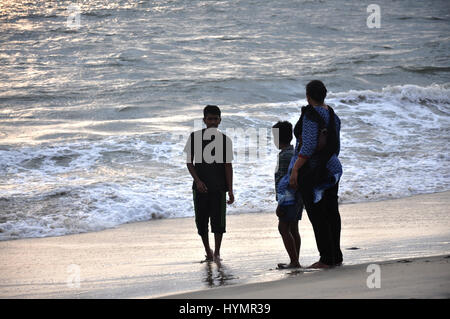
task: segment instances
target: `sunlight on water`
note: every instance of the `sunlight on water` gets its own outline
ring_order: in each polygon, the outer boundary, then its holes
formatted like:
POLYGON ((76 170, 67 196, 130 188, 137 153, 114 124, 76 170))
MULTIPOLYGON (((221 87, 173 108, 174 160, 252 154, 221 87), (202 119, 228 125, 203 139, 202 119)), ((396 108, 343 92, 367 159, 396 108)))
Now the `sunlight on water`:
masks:
POLYGON ((234 164, 236 201, 228 213, 271 211, 274 203, 273 176, 278 152, 273 145, 269 129, 278 120, 298 121, 300 107, 306 103, 304 87, 309 80, 319 78, 325 82, 329 91, 327 100, 342 120, 340 159, 344 168, 340 191, 341 203, 379 200, 449 190, 449 163, 450 91, 448 62, 450 49, 447 2, 436 0, 429 7, 417 2, 378 1, 383 13, 381 29, 368 29, 366 5, 358 1, 269 1, 136 1, 129 0, 31 1, 0 1, 0 210, 9 217, 0 221, 0 239, 56 235, 96 230, 128 222, 151 219, 155 216, 170 218, 192 216, 191 179, 186 169, 182 152, 188 134, 200 126, 204 104, 218 104, 222 110, 221 130, 240 130, 242 139, 235 137, 235 154, 260 154, 256 158, 237 160, 234 164), (91 223, 76 223, 82 217, 91 223), (265 135, 266 139, 258 144, 258 137, 265 135))

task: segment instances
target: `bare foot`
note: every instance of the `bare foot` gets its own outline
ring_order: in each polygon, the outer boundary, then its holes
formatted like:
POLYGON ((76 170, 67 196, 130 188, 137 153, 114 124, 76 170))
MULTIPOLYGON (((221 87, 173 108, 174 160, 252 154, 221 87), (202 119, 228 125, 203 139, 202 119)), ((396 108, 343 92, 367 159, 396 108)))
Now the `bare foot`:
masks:
POLYGON ((214 253, 213 259, 215 262, 219 262, 223 259, 220 258, 220 254, 214 253))
POLYGON ((286 269, 301 268, 301 265, 298 263, 291 263, 289 264, 279 263, 277 266, 278 269, 286 269))
POLYGON ((214 259, 213 251, 210 249, 205 256, 206 257, 205 262, 213 261, 214 259))
POLYGON ((308 267, 308 268, 319 269, 327 269, 331 268, 331 266, 323 263, 319 261, 320 262, 317 262, 308 267))

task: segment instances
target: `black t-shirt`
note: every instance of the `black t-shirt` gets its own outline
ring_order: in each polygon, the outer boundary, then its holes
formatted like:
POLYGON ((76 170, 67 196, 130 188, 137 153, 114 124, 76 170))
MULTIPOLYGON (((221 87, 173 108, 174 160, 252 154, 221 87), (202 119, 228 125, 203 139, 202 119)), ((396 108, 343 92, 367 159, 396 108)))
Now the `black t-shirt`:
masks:
MULTIPOLYGON (((203 129, 191 133, 184 149, 187 156, 187 163, 193 163, 198 176, 206 185, 208 192, 219 191, 227 191, 227 185, 225 175, 225 163, 232 163, 233 157, 232 140, 217 129, 213 128, 208 129, 203 129)), ((195 182, 193 184, 193 189, 196 189, 195 182)))

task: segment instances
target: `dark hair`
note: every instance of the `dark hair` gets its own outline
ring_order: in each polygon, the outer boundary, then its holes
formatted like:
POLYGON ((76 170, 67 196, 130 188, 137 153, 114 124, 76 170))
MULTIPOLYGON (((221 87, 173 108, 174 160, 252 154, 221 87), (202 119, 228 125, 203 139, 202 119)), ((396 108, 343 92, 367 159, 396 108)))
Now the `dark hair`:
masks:
POLYGON ((306 86, 306 93, 310 98, 319 103, 323 103, 327 93, 327 90, 324 84, 319 80, 314 80, 309 82, 306 86))
POLYGON ((221 116, 221 112, 218 106, 216 105, 208 105, 204 108, 203 113, 205 118, 206 118, 208 114, 221 116))
POLYGON ((290 143, 292 139, 292 134, 293 128, 291 123, 287 121, 280 121, 275 124, 272 128, 278 128, 279 132, 279 143, 287 144, 291 144, 290 143))

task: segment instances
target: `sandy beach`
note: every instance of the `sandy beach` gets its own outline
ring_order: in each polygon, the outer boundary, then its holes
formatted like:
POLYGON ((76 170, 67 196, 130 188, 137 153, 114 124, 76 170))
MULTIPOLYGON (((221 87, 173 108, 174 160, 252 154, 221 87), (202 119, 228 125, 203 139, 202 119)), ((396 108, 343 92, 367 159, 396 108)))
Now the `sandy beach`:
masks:
POLYGON ((376 263, 347 266, 328 270, 323 270, 312 272, 298 270, 296 275, 291 278, 268 282, 234 286, 168 296, 168 298, 181 299, 319 299, 323 298, 344 299, 359 299, 380 298, 385 299, 426 298, 450 298, 450 255, 395 260, 376 263), (379 267, 379 278, 375 279, 375 267, 379 267))
MULTIPOLYGON (((342 221, 342 248, 344 255, 344 266, 333 270, 314 272, 275 269, 277 262, 288 261, 277 228, 277 219, 274 213, 233 214, 227 217, 227 228, 222 247, 222 265, 201 262, 204 256, 201 242, 196 232, 193 218, 162 219, 122 225, 117 228, 96 232, 58 237, 23 239, 0 242, 0 298, 152 298, 159 297, 182 298, 401 298, 448 298, 450 293, 450 270, 447 257, 450 253, 450 191, 377 202, 340 205, 342 221), (378 264, 381 268, 381 288, 368 289, 366 281, 371 274, 366 271, 368 264, 378 264)), ((310 224, 305 213, 300 228, 302 239, 300 264, 308 265, 316 261, 318 256, 310 224)))
MULTIPOLYGON (((449 0, 418 1, 296 0, 247 1, 143 1, 129 0, 39 1, 7 0, 0 3, 0 299, 144 299, 154 304, 186 303, 183 298, 215 298, 200 302, 222 303, 222 298, 294 298, 280 303, 292 303, 297 309, 297 298, 449 298, 450 214, 450 11, 449 0), (326 142, 335 152, 326 166, 330 177, 339 178, 342 267, 325 271, 306 269, 320 259, 312 226, 305 211, 299 224, 301 269, 279 270, 276 265, 290 261, 277 227, 275 173, 283 165, 274 125, 286 121, 299 129, 286 144, 302 145, 299 153, 313 159, 317 154, 314 124, 298 122, 305 105, 315 106, 331 130, 334 117, 338 149, 333 129, 326 142), (235 202, 227 207, 226 228, 221 247, 221 263, 205 262, 205 252, 195 224, 191 175, 186 166, 189 134, 209 126, 212 114, 219 130, 232 140, 233 176, 223 176, 218 140, 211 143, 204 133, 200 159, 198 139, 194 144, 194 162, 209 166, 196 166, 197 175, 209 190, 233 187, 235 202), (324 112, 318 105, 328 105, 338 118, 324 112)), ((300 316, 308 312, 298 307, 300 316)), ((277 317, 274 311, 266 316, 277 317)))

